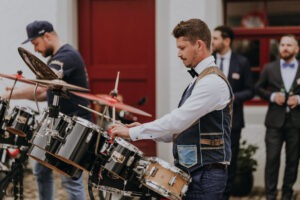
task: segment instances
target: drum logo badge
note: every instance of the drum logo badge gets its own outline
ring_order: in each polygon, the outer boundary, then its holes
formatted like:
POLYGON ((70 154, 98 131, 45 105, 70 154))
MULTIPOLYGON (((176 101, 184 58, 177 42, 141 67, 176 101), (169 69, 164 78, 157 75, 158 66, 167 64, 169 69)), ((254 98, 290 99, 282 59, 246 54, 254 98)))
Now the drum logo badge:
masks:
POLYGON ((112 154, 111 158, 115 161, 113 162, 122 163, 123 163, 125 159, 125 157, 123 155, 116 151, 115 150, 112 154))
POLYGON ((25 124, 27 119, 25 117, 21 116, 20 115, 17 119, 17 122, 21 124, 25 124))

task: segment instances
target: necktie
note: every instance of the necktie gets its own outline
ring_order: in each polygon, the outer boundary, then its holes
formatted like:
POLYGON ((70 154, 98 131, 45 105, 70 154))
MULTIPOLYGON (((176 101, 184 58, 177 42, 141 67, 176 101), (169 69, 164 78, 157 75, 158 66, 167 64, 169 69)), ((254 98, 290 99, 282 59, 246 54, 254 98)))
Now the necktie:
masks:
POLYGON ((295 64, 293 63, 284 63, 282 64, 283 68, 289 68, 287 67, 294 68, 295 64))
POLYGON ((220 66, 220 70, 223 71, 223 63, 224 59, 225 58, 221 57, 220 66))
POLYGON ((189 70, 188 71, 193 78, 196 76, 198 76, 198 73, 193 69, 195 68, 192 68, 189 70))

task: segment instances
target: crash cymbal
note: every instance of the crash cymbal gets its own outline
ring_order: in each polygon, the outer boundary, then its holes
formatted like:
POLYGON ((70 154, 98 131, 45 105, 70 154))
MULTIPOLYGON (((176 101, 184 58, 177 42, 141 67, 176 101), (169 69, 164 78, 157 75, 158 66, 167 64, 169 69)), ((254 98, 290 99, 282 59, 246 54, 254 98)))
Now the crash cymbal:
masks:
POLYGON ((68 90, 83 91, 88 92, 89 90, 89 89, 74 85, 65 82, 65 81, 57 79, 51 80, 46 80, 34 79, 30 79, 30 81, 37 83, 39 83, 45 85, 49 88, 54 89, 64 89, 68 90))
POLYGON ((152 115, 137 108, 121 103, 119 100, 108 95, 95 95, 86 93, 76 92, 71 92, 76 95, 90 100, 97 101, 101 104, 107 105, 113 107, 117 108, 115 109, 125 110, 132 113, 138 114, 144 116, 151 117, 152 115))
POLYGON ((28 80, 30 79, 25 79, 22 75, 16 74, 11 75, 1 74, 0 72, 0 77, 6 78, 8 79, 15 80, 26 83, 35 85, 36 83, 32 81, 28 80))
POLYGON ((49 67, 42 61, 34 55, 27 50, 21 47, 19 47, 18 50, 19 53, 22 58, 27 65, 35 75, 36 75, 37 79, 49 80, 58 79, 58 77, 53 70, 49 67))

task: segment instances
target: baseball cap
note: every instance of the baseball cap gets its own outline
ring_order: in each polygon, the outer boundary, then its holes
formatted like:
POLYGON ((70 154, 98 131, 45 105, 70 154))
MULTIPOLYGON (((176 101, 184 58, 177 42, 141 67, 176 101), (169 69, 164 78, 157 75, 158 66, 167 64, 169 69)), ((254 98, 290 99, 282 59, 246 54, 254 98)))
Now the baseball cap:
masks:
POLYGON ((26 28, 28 39, 23 42, 22 44, 24 44, 35 39, 36 38, 43 35, 47 32, 51 32, 54 31, 53 26, 50 22, 46 21, 34 21, 26 26, 26 28))

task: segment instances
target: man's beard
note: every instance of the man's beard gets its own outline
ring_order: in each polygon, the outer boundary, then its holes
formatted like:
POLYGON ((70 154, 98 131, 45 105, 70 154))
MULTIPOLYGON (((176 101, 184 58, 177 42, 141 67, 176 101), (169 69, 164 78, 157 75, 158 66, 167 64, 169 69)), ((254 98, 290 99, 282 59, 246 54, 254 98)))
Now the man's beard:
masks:
POLYGON ((280 56, 282 59, 287 61, 288 60, 289 60, 295 56, 293 53, 289 53, 287 54, 281 54, 280 56))
POLYGON ((44 53, 44 57, 52 56, 53 55, 53 51, 54 51, 52 47, 49 47, 49 49, 48 47, 44 53))

